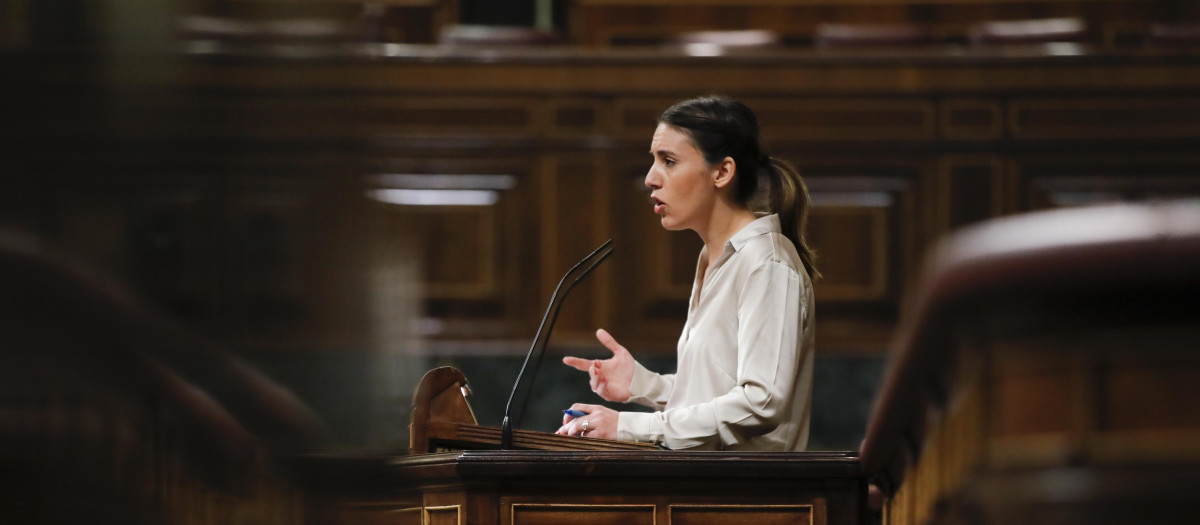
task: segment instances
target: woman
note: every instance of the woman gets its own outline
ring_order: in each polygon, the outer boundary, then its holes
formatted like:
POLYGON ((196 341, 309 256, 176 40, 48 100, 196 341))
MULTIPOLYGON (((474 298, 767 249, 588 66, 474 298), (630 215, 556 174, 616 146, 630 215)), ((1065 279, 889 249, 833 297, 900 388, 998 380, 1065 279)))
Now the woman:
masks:
POLYGON ((803 241, 808 203, 807 189, 795 168, 762 152, 756 115, 745 105, 720 96, 683 101, 663 112, 651 143, 652 165, 645 178, 656 213, 667 230, 692 229, 703 239, 686 324, 678 343, 677 373, 663 376, 644 369, 605 329, 597 330, 597 339, 614 354, 609 360, 591 360, 565 356, 564 363, 589 374, 592 390, 609 402, 635 402, 655 408, 656 412, 618 412, 600 405, 574 404, 571 409, 587 415, 565 416, 559 434, 657 443, 670 449, 804 451, 808 437, 813 358, 814 308, 811 278, 817 277, 812 252, 803 241), (753 204, 761 179, 769 183, 768 214, 756 214, 753 204))

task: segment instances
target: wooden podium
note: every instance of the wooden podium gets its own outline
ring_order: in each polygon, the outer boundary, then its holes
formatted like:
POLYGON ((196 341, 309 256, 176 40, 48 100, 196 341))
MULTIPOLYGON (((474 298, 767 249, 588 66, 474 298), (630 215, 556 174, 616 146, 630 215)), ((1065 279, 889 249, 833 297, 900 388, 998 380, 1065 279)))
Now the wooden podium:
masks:
MULTIPOLYGON (((452 367, 440 367, 427 372, 420 382, 415 393, 410 428, 410 450, 414 455, 448 450, 499 449, 501 441, 501 428, 479 426, 468 401, 470 391, 465 374, 452 367)), ((595 439, 560 435, 543 432, 513 429, 513 448, 520 450, 541 450, 554 451, 577 450, 655 450, 659 447, 652 444, 595 439)))
POLYGON ((413 454, 397 456, 311 456, 299 465, 298 478, 313 497, 313 523, 415 525, 453 524, 460 525, 621 524, 672 525, 750 523, 822 525, 861 525, 867 523, 867 487, 856 454, 839 452, 793 453, 740 453, 669 451, 647 444, 562 436, 540 432, 514 430, 513 445, 523 450, 498 450, 501 430, 477 425, 467 401, 466 378, 454 368, 438 368, 425 375, 415 395, 411 430, 413 454))

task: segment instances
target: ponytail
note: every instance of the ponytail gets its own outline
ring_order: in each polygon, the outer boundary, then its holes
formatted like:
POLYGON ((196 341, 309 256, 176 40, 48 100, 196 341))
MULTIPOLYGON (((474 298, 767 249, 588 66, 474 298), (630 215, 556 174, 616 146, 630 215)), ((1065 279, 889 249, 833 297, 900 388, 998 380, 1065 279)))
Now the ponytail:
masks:
POLYGON ((816 253, 806 244, 806 235, 807 217, 811 201, 806 185, 796 168, 786 161, 764 155, 762 163, 769 181, 768 207, 771 212, 778 214, 783 234, 793 243, 811 280, 818 280, 821 276, 815 265, 816 253))

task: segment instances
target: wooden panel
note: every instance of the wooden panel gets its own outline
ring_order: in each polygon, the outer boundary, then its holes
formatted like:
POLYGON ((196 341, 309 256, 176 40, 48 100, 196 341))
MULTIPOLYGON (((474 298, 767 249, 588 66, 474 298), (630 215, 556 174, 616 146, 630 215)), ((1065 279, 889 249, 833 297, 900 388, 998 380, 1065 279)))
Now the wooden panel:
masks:
MULTIPOLYGON (((56 189, 54 199, 44 203, 45 221, 53 225, 53 240, 62 254, 70 254, 70 262, 120 282, 152 310, 191 319, 196 329, 204 331, 216 329, 223 312, 222 306, 230 296, 241 298, 278 298, 290 291, 288 277, 282 282, 269 282, 256 290, 243 288, 247 282, 236 279, 227 280, 223 272, 235 254, 223 249, 225 224, 220 205, 225 199, 225 193, 209 181, 181 175, 162 178, 115 174, 108 178, 70 177, 60 179, 51 186, 56 189)), ((262 315, 267 303, 248 301, 236 305, 242 313, 262 315)), ((242 335, 246 326, 221 326, 242 335)))
POLYGON ((929 139, 934 136, 936 126, 934 106, 928 100, 895 98, 891 99, 809 99, 802 101, 755 104, 763 136, 769 140, 775 137, 787 137, 791 139, 814 139, 818 140, 839 139, 868 140, 872 139, 907 140, 929 139))
MULTIPOLYGON (((495 96, 385 96, 359 93, 352 96, 332 96, 325 90, 308 90, 298 86, 288 91, 271 95, 249 94, 233 97, 210 93, 153 92, 126 102, 120 110, 125 117, 111 124, 123 135, 156 137, 161 136, 197 136, 230 135, 270 140, 357 137, 374 137, 380 135, 472 135, 531 136, 548 131, 578 131, 587 118, 579 115, 581 110, 595 110, 587 106, 569 105, 552 115, 544 104, 530 98, 495 96), (551 128, 553 118, 559 125, 551 128)), ((71 110, 77 104, 81 110, 94 101, 86 98, 61 104, 55 101, 56 110, 71 110)), ((31 131, 39 131, 48 123, 35 121, 31 131)), ((0 136, 6 136, 10 130, 0 130, 0 136)), ((247 75, 255 75, 259 70, 250 70, 247 75)))
POLYGON ((1002 354, 998 357, 995 372, 990 379, 994 389, 991 398, 989 429, 993 436, 1006 436, 1057 433, 1063 434, 1071 431, 1073 418, 1067 417, 1077 410, 1073 362, 1060 356, 1050 357, 1040 357, 1031 355, 1015 356, 1002 354))
POLYGON ((942 101, 939 106, 941 133, 943 138, 953 140, 999 139, 1003 137, 1005 123, 1002 105, 999 100, 982 98, 972 99, 959 98, 942 101))
POLYGON ((497 260, 497 246, 503 225, 495 206, 440 206, 435 209, 424 207, 405 212, 407 224, 421 228, 424 234, 423 243, 424 250, 423 261, 425 290, 428 297, 440 299, 497 299, 501 262, 497 260))
POLYGON ((1060 465, 1082 461, 1100 464, 1134 464, 1143 462, 1200 458, 1200 421, 1189 408, 1200 399, 1192 387, 1199 376, 1193 359, 1189 359, 1191 335, 1186 327, 1153 324, 1149 329, 1127 328, 1074 332, 1073 336, 1056 335, 999 345, 992 350, 993 369, 985 384, 989 389, 987 448, 989 466, 1002 468, 1007 466, 1060 465), (1141 348, 1138 352, 1122 355, 1127 348, 1141 348))
POLYGON ((294 43, 299 42, 386 42, 433 43, 442 25, 452 22, 447 15, 456 10, 457 2, 430 0, 406 0, 399 2, 380 2, 374 9, 364 10, 361 4, 341 1, 299 2, 283 2, 271 0, 202 0, 188 3, 180 9, 185 20, 195 19, 196 23, 185 25, 180 36, 197 40, 241 42, 249 41, 294 43))
POLYGON ((1071 156, 1059 154, 1053 157, 1023 157, 1015 159, 1011 184, 1006 190, 1012 196, 1006 197, 1008 209, 1023 211, 1114 202, 1177 198, 1200 195, 1200 157, 1185 155, 1126 156, 1114 153, 1071 156))
POLYGON ((741 523, 750 523, 766 525, 814 525, 814 517, 811 505, 671 505, 670 510, 670 524, 675 525, 699 525, 741 523))
MULTIPOLYGON (((617 127, 616 132, 621 138, 645 141, 646 147, 644 151, 648 151, 651 138, 656 127, 657 120, 661 113, 674 104, 687 97, 682 96, 677 98, 648 97, 624 98, 616 100, 613 105, 614 123, 617 127)), ((648 155, 646 167, 650 167, 648 155)))
POLYGON ((362 100, 361 116, 354 120, 362 122, 372 131, 378 133, 463 134, 520 134, 531 135, 545 128, 547 119, 542 107, 533 100, 520 98, 482 97, 371 97, 362 100))
POLYGON ((615 125, 614 114, 608 105, 594 99, 581 99, 569 98, 546 101, 550 112, 548 134, 552 136, 576 136, 603 133, 607 134, 612 132, 615 125))
POLYGON ((339 523, 362 525, 427 525, 423 520, 423 508, 417 507, 395 509, 379 504, 373 505, 347 505, 338 509, 338 515, 335 521, 339 523))
POLYGON ((1077 138, 1119 138, 1127 140, 1181 137, 1200 137, 1200 98, 1184 97, 1120 98, 1075 97, 1061 98, 1017 99, 1010 102, 1008 117, 1011 136, 1018 139, 1077 138))
POLYGON ((1131 0, 858 0, 851 2, 828 0, 787 1, 783 0, 707 0, 698 5, 680 0, 661 0, 637 2, 626 0, 573 0, 571 12, 571 32, 576 41, 591 45, 608 45, 661 43, 682 32, 698 30, 759 28, 780 32, 791 45, 809 45, 814 28, 821 22, 864 24, 928 24, 936 28, 939 39, 949 42, 964 42, 969 25, 983 21, 1077 16, 1084 18, 1096 31, 1095 40, 1112 46, 1120 35, 1144 30, 1151 22, 1175 19, 1197 21, 1200 15, 1186 0, 1165 0, 1154 2, 1131 0))
MULTIPOLYGON (((54 218, 59 245, 68 252, 81 254, 81 262, 108 274, 130 279, 133 287, 151 295, 151 303, 172 296, 177 300, 194 301, 209 295, 206 289, 217 277, 207 272, 214 266, 207 263, 218 239, 214 237, 218 218, 212 205, 220 197, 215 189, 201 182, 178 179, 168 184, 126 178, 106 181, 71 180, 57 198, 58 212, 54 218)), ((203 303, 216 299, 209 296, 203 303)))
MULTIPOLYGON (((321 214, 337 207, 338 198, 329 192, 323 193, 319 185, 278 178, 241 179, 235 183, 232 194, 227 197, 227 216, 223 267, 228 269, 224 279, 225 300, 222 309, 235 321, 230 331, 246 336, 302 332, 304 336, 317 339, 318 327, 336 319, 335 311, 361 312, 351 296, 323 286, 330 268, 345 269, 331 252, 321 250, 321 240, 338 236, 336 222, 328 218, 321 220, 321 214)), ((349 249, 355 240, 343 237, 343 249, 349 249)), ((341 287, 352 288, 347 281, 341 281, 341 287)))
POLYGON ((555 525, 562 524, 595 525, 607 524, 654 525, 656 508, 652 505, 598 505, 554 504, 512 504, 510 525, 555 525))
POLYGON ((999 157, 988 155, 948 155, 940 159, 937 184, 939 188, 937 198, 939 215, 937 221, 938 230, 945 231, 998 216, 1002 209, 1002 199, 1003 163, 999 157))
POLYGON ((811 525, 866 525, 869 516, 864 512, 866 481, 860 474, 856 456, 843 452, 793 453, 641 450, 543 451, 535 454, 496 450, 472 449, 466 452, 401 456, 388 455, 318 456, 303 464, 313 480, 313 503, 340 507, 353 500, 401 508, 393 498, 413 494, 425 501, 425 508, 456 508, 463 523, 495 525, 575 524, 780 523, 811 525), (381 470, 393 475, 380 477, 381 470))
POLYGON ((424 296, 426 314, 435 322, 424 324, 424 336, 439 337, 451 334, 457 337, 501 336, 523 330, 532 322, 529 307, 542 299, 529 292, 533 283, 527 276, 538 268, 531 246, 537 245, 538 231, 527 224, 538 217, 529 203, 537 201, 536 185, 529 182, 530 165, 520 162, 482 159, 478 160, 435 158, 394 163, 391 172, 367 177, 368 193, 381 202, 380 219, 392 230, 377 241, 386 244, 411 238, 412 252, 407 255, 419 261, 420 293, 424 296))
POLYGON ((897 292, 896 281, 910 263, 902 247, 912 242, 914 222, 909 202, 912 190, 909 181, 899 175, 906 170, 903 166, 861 165, 849 162, 843 165, 813 165, 801 167, 810 191, 813 203, 808 230, 808 242, 817 252, 817 264, 823 275, 815 289, 819 302, 843 302, 865 304, 881 304, 893 301, 897 292), (895 176, 863 175, 889 173, 895 176))
POLYGON ((365 115, 360 98, 338 98, 292 92, 285 96, 197 97, 190 101, 182 100, 161 102, 167 107, 159 111, 171 111, 172 118, 145 120, 140 130, 146 133, 173 131, 183 126, 163 124, 182 120, 196 124, 180 130, 200 134, 217 134, 232 129, 240 136, 279 139, 324 138, 362 135, 364 122, 350 117, 365 115))
POLYGON ((459 505, 447 506, 424 507, 424 521, 423 525, 463 525, 463 521, 459 505))
MULTIPOLYGON (((910 141, 933 138, 936 132, 936 112, 933 104, 927 100, 894 98, 890 99, 829 99, 809 98, 805 99, 748 99, 742 100, 755 109, 764 138, 768 140, 783 140, 882 139, 910 141)), ((677 100, 653 99, 619 100, 617 108, 621 136, 634 139, 647 139, 652 133, 659 114, 677 100)))
MULTIPOLYGON (((600 156, 587 154, 559 157, 547 157, 542 161, 541 198, 538 208, 539 224, 542 230, 542 267, 547 269, 541 277, 541 297, 547 302, 563 275, 574 265, 612 236, 610 222, 611 206, 607 197, 611 178, 604 175, 605 160, 600 156)), ((589 339, 597 327, 607 326, 607 312, 613 261, 608 260, 572 291, 562 310, 555 332, 558 336, 589 339)), ((614 246, 614 256, 636 257, 636 245, 614 246)))
POLYGON ((1200 430, 1200 411, 1194 408, 1200 404, 1200 368, 1184 359, 1176 357, 1172 359, 1147 360, 1142 362, 1127 360, 1112 364, 1104 375, 1103 404, 1106 409, 1102 426, 1104 430, 1119 431, 1189 429, 1200 430))
POLYGON ((823 278, 817 285, 817 295, 820 301, 879 301, 887 299, 890 288, 890 260, 893 254, 889 249, 891 224, 890 215, 891 198, 885 193, 870 193, 864 192, 849 198, 843 197, 837 201, 818 195, 818 201, 811 213, 807 238, 813 248, 817 246, 823 278))

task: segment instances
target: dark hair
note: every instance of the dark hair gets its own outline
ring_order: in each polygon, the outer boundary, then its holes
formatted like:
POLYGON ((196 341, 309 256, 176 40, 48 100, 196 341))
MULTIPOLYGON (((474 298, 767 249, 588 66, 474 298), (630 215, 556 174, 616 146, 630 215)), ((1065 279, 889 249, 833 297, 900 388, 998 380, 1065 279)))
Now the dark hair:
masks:
POLYGON ((806 245, 805 234, 807 215, 811 202, 806 185, 795 167, 783 160, 770 157, 762 149, 757 118, 751 109, 740 102, 722 96, 709 96, 682 101, 667 109, 659 118, 659 123, 667 125, 689 136, 710 165, 715 165, 728 157, 733 159, 736 169, 732 196, 736 201, 750 208, 759 190, 759 177, 767 179, 769 191, 765 210, 779 215, 783 233, 794 245, 808 274, 815 280, 820 275, 815 266, 815 252, 806 245))

